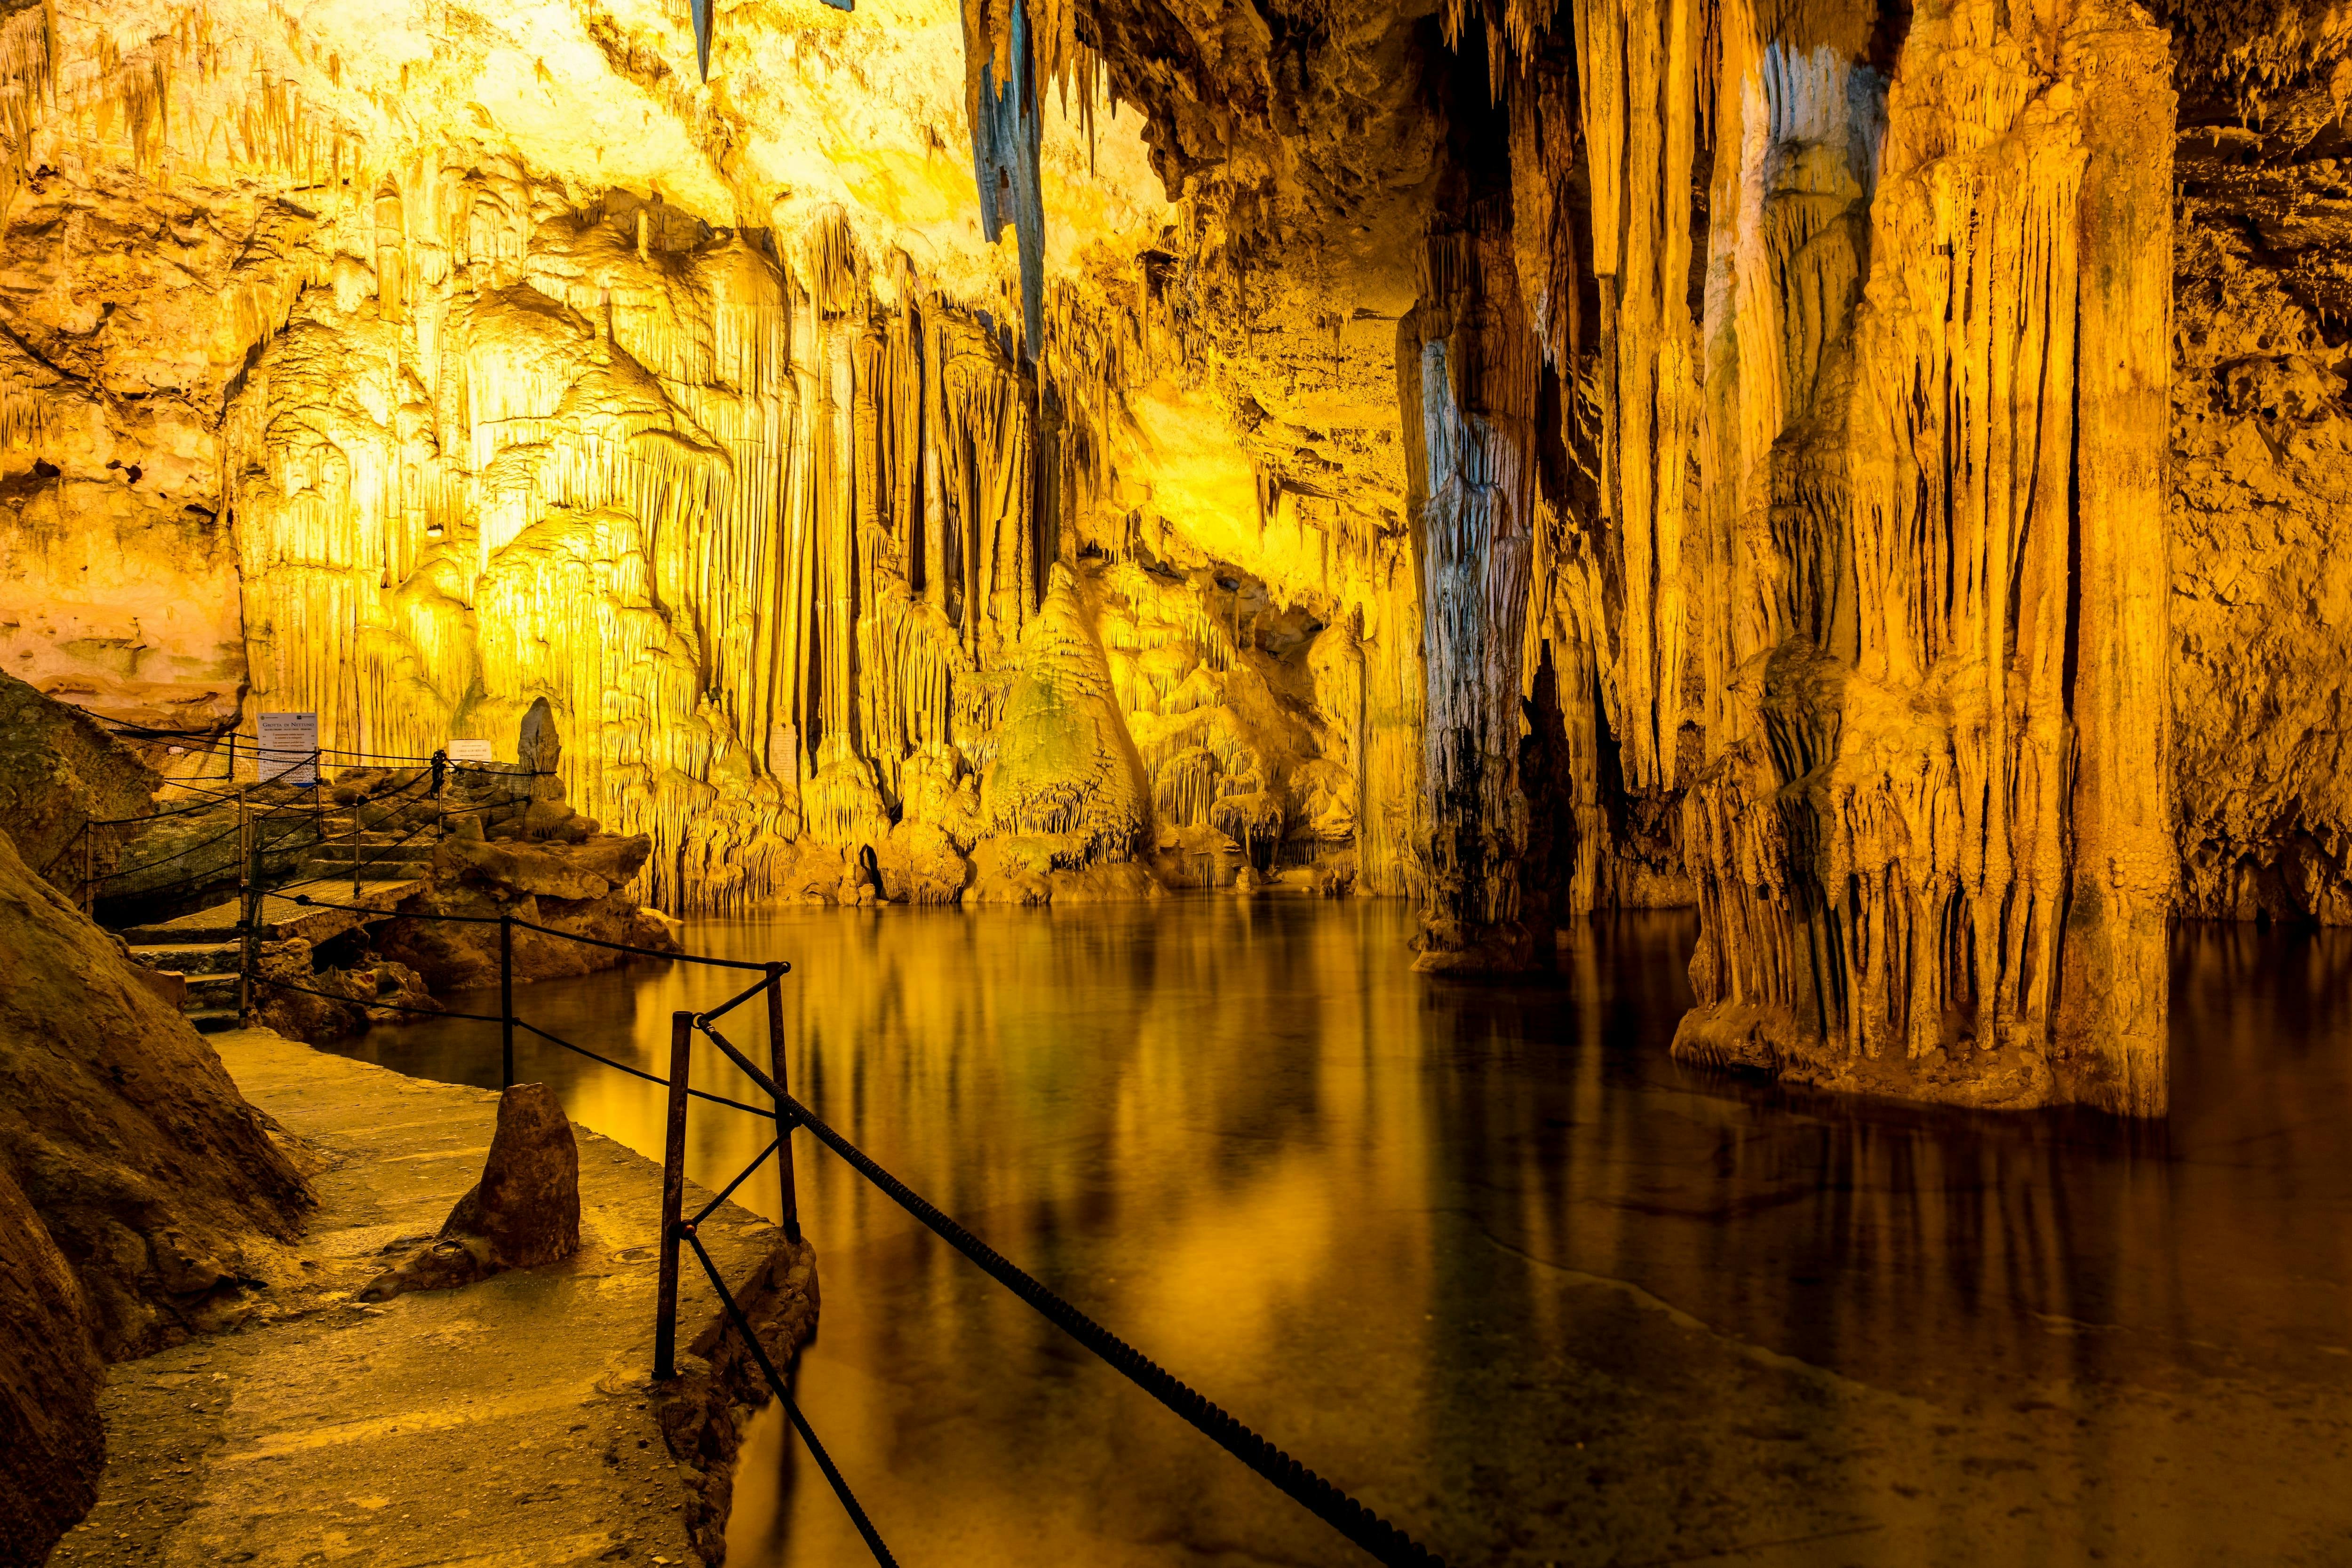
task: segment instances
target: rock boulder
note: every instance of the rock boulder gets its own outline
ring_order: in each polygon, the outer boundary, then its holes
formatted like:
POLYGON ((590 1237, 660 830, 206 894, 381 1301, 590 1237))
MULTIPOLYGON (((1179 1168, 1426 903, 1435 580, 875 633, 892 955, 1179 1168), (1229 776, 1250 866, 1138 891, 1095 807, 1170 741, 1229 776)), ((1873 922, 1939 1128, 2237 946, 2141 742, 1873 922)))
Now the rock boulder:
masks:
POLYGON ((0 1163, 32 1205, 78 1281, 95 1346, 110 1359, 133 1355, 184 1339, 221 1299, 278 1276, 311 1194, 258 1114, 239 1094, 209 1043, 142 981, 116 942, 27 868, 7 834, 0 834, 0 1163))
MULTIPOLYGON (((81 710, 52 699, 25 682, 0 671, 0 831, 12 837, 24 862, 61 887, 79 892, 85 864, 78 848, 85 823, 140 816, 151 810, 160 778, 130 748, 81 710)), ((120 861, 121 833, 100 831, 90 840, 91 870, 111 872, 120 861)))
POLYGON ((368 1284, 361 1299, 377 1301, 405 1291, 456 1288, 508 1269, 538 1267, 570 1257, 578 1249, 580 1223, 578 1153, 571 1125, 552 1091, 541 1084, 516 1084, 500 1097, 496 1130, 480 1180, 459 1199, 434 1242, 368 1284))

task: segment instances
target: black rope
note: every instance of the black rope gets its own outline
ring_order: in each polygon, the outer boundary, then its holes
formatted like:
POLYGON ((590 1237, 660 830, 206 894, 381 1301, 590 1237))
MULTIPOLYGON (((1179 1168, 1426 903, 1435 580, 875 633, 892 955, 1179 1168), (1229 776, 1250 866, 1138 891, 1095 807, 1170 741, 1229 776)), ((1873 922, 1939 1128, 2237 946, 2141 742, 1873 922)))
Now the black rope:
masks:
POLYGON ((254 983, 301 993, 359 1008, 380 1008, 437 1018, 495 1023, 503 1021, 496 1016, 447 1011, 437 1008, 422 1008, 369 998, 338 995, 257 974, 252 977, 254 983))
POLYGON ((1441 1558, 1149 1359, 997 1252, 951 1218, 908 1187, 796 1101, 708 1024, 698 1019, 696 1024, 757 1085, 771 1093, 781 1112, 799 1123, 910 1214, 1073 1338, 1382 1563, 1397 1568, 1444 1568, 1441 1558))
POLYGON ((764 1375, 768 1383, 877 1562, 884 1568, 896 1568, 896 1561, 799 1408, 691 1225, 680 1227, 680 1236, 690 1245, 719 1296, 725 1311, 764 1375))
MULTIPOLYGON (((287 817, 296 818, 296 824, 274 838, 265 840, 260 847, 264 854, 299 836, 300 831, 318 813, 313 800, 292 800, 268 806, 250 820, 257 825, 287 817)), ((92 885, 168 863, 219 843, 238 832, 242 824, 233 824, 222 831, 173 853, 134 865, 99 873, 89 880, 92 885)), ((223 873, 212 873, 184 877, 161 888, 151 890, 144 896, 155 899, 174 889, 186 887, 223 873)), ((357 803, 414 803, 413 791, 426 781, 420 779, 376 800, 357 803)), ((358 807, 353 807, 355 821, 358 807)))
POLYGON ((769 983, 766 977, 701 1015, 702 1018, 715 1019, 724 1016, 744 1002, 766 989, 769 983))
MULTIPOLYGON (((173 853, 131 866, 98 873, 89 879, 93 884, 170 863, 217 844, 238 833, 241 824, 233 824, 222 831, 173 853)), ((292 840, 299 829, 290 829, 286 832, 266 841, 262 847, 266 854, 270 848, 292 840)), ((201 876, 190 876, 153 891, 152 896, 200 880, 201 876)), ((256 821, 266 821, 275 815, 274 810, 255 818, 256 821)), ((213 873, 201 875, 218 876, 225 873, 213 873)))
POLYGON ((764 964, 677 952, 664 952, 557 930, 515 917, 512 922, 518 927, 572 941, 644 956, 678 960, 711 967, 761 972, 768 967, 764 964))
POLYGON ((734 1191, 780 1148, 781 1134, 780 1138, 772 1141, 718 1194, 686 1223, 690 1227, 698 1227, 732 1195, 734 1191))
MULTIPOLYGON (((601 1055, 546 1031, 518 1016, 513 1021, 516 1026, 563 1049, 656 1085, 667 1088, 668 1081, 646 1071, 601 1055)), ((773 1120, 775 1113, 700 1090, 688 1087, 689 1095, 766 1119, 773 1120)), ((489 1017, 480 1021, 502 1022, 498 1017, 489 1017)))

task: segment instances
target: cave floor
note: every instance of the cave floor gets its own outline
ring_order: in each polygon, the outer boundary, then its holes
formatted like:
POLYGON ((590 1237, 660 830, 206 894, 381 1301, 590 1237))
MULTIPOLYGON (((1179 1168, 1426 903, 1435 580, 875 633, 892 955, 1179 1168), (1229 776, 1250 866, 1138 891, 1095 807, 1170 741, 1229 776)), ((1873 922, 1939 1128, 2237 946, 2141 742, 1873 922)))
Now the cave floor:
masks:
MULTIPOLYGON (((494 1125, 495 1092, 407 1077, 254 1030, 215 1036, 224 1061, 246 1096, 325 1159, 313 1179, 321 1201, 298 1252, 308 1286, 258 1291, 244 1325, 110 1368, 103 1402, 109 1453, 97 1507, 56 1549, 55 1564, 365 1563, 374 1567, 695 1562, 683 1519, 689 1494, 665 1449, 648 1401, 659 1166, 580 1126, 581 1249, 562 1265, 503 1274, 463 1289, 359 1304, 352 1293, 409 1246, 432 1234, 478 1173, 494 1125)), ((776 1239, 773 1228, 730 1203, 700 1230, 730 1277, 743 1278, 776 1239)), ((689 1279, 681 1291, 681 1321, 688 1333, 717 1304, 689 1279)))

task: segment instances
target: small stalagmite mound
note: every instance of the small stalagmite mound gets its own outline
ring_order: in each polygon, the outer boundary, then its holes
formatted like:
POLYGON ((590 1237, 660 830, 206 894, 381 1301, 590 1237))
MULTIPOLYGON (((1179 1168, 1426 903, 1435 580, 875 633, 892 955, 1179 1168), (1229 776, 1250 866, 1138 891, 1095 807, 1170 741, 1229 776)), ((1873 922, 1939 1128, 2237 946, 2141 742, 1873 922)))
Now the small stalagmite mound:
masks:
POLYGON ((539 1267, 568 1258, 578 1249, 580 1220, 578 1152, 572 1127, 553 1092, 543 1084, 517 1084, 500 1096, 497 1125, 481 1178, 455 1206, 436 1239, 366 1285, 361 1299, 380 1301, 406 1291, 453 1289, 509 1269, 539 1267))
POLYGON ((1089 862, 1119 862, 1130 859, 1144 822, 1144 797, 1133 748, 1111 700, 1112 685, 1107 662, 1083 614, 1068 571, 1056 564, 1045 602, 1022 638, 1022 672, 1008 692, 994 761, 982 777, 980 810, 994 831, 1003 835, 1080 840, 1089 862))

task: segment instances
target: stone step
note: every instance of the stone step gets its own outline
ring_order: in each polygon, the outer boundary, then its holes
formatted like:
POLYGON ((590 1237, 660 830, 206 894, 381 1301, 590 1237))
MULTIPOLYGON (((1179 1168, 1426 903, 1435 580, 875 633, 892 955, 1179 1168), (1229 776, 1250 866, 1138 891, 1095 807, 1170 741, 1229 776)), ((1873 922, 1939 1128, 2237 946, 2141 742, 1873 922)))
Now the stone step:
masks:
POLYGON ((221 1032, 236 1028, 239 1022, 239 1014, 232 1006, 189 1012, 186 1016, 194 1028, 201 1033, 221 1032))
POLYGON ((240 976, 233 972, 186 976, 187 999, 184 1010, 191 1014, 223 1008, 234 1009, 237 1003, 240 976))
MULTIPOLYGON (((266 940, 298 935, 317 941, 389 910, 419 883, 415 874, 398 874, 380 880, 362 876, 361 898, 353 901, 348 866, 341 877, 294 883, 271 893, 263 901, 261 933, 266 940), (306 908, 294 904, 293 895, 306 894, 331 904, 357 902, 367 905, 370 915, 353 915, 332 909, 306 908)), ((125 929, 118 934, 133 946, 184 945, 231 942, 238 938, 241 902, 232 897, 214 906, 159 924, 125 929)))
POLYGON ((429 831, 414 834, 373 832, 362 835, 357 842, 348 838, 333 839, 315 846, 314 858, 347 862, 352 859, 381 858, 381 852, 389 849, 408 852, 403 858, 430 858, 430 851, 439 836, 438 831, 429 831))
POLYGON ((132 945, 130 955, 134 962, 150 969, 190 975, 215 973, 236 968, 241 949, 234 943, 194 942, 132 945))

